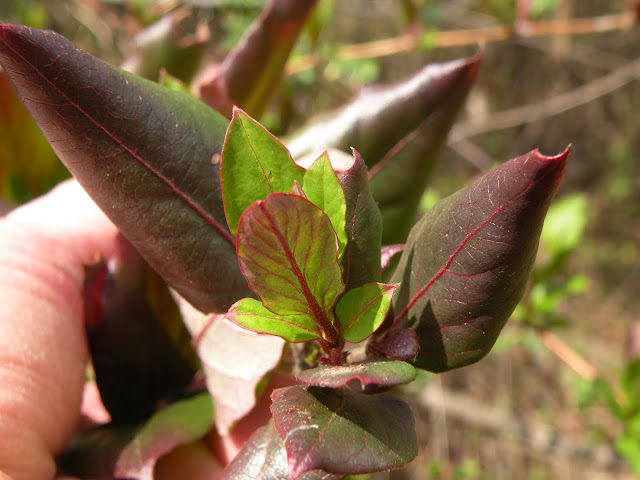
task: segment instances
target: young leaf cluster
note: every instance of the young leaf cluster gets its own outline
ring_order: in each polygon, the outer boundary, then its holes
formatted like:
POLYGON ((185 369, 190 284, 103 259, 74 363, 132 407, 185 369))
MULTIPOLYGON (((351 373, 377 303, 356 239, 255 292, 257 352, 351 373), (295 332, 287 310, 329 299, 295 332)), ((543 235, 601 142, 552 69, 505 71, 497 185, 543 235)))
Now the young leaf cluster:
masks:
POLYGON ((230 231, 236 235, 238 260, 250 287, 260 299, 244 298, 234 304, 226 315, 228 319, 245 328, 279 336, 290 342, 318 341, 333 363, 342 363, 341 350, 345 340, 357 343, 367 338, 381 325, 389 310, 395 286, 378 283, 367 283, 346 291, 341 262, 348 244, 346 229, 347 202, 341 183, 333 169, 326 151, 306 170, 296 164, 285 147, 259 124, 240 109, 235 109, 226 137, 221 160, 221 175, 225 210, 230 231))

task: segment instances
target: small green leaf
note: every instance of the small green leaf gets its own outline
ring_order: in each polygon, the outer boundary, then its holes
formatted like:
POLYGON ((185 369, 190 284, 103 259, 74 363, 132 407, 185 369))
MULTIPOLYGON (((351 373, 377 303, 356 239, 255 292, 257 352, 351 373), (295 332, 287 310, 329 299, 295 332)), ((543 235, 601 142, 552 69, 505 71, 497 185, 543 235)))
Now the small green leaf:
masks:
POLYGON ((122 478, 151 479, 154 466, 159 458, 179 446, 196 440, 204 436, 211 429, 213 422, 213 410, 210 394, 202 393, 196 396, 177 402, 156 413, 142 428, 124 449, 118 459, 115 470, 115 477, 122 478))
POLYGON ((254 331, 278 336, 290 342, 300 342, 313 340, 320 337, 311 317, 307 315, 278 315, 265 308, 262 303, 254 299, 249 298, 245 298, 233 305, 225 317, 240 326, 254 331))
POLYGON ((339 320, 343 336, 348 341, 354 343, 361 342, 373 333, 383 322, 389 310, 394 292, 397 286, 379 283, 368 283, 347 292, 339 301, 336 307, 336 313, 339 320))
POLYGON ((261 125, 237 107, 228 128, 222 153, 221 174, 225 212, 231 233, 236 233, 240 216, 250 205, 259 200, 264 200, 271 192, 288 192, 296 181, 302 185, 305 170, 294 163, 287 149, 270 133, 261 125))
POLYGON ((337 239, 328 217, 325 213, 306 199, 298 196, 281 193, 272 193, 265 200, 254 203, 246 210, 240 219, 237 234, 237 250, 241 268, 251 288, 260 298, 265 308, 281 316, 295 315, 310 318, 323 338, 331 343, 337 342, 337 334, 333 320, 333 309, 338 297, 344 289, 341 278, 341 269, 337 259, 337 239))
POLYGON ((303 190, 309 200, 328 215, 337 237, 339 245, 338 254, 338 258, 341 258, 347 242, 347 238, 345 230, 346 203, 345 196, 340 183, 332 168, 328 154, 326 150, 311 166, 305 173, 303 181, 303 190))

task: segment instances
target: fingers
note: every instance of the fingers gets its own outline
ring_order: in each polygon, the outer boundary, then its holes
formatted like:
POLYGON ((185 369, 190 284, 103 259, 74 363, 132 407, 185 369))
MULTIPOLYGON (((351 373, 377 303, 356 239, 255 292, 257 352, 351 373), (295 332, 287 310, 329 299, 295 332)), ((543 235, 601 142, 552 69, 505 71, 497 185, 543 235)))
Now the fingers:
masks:
POLYGON ((81 400, 87 354, 83 320, 82 292, 84 265, 100 254, 107 259, 116 247, 117 231, 75 182, 67 182, 45 197, 16 210, 0 221, 0 291, 3 297, 0 305, 0 430, 0 470, 15 480, 51 479, 56 471, 52 456, 62 448, 76 423, 81 400))

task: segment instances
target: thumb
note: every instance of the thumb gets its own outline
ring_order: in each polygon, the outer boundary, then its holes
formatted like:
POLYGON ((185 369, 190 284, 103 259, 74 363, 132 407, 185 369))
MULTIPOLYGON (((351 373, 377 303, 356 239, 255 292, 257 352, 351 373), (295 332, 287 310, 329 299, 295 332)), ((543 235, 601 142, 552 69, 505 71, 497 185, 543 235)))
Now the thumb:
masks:
POLYGON ((51 479, 55 472, 54 455, 63 448, 77 421, 83 389, 87 350, 83 321, 82 293, 84 266, 98 255, 108 259, 116 247, 117 230, 75 182, 66 182, 49 194, 16 210, 0 221, 0 291, 4 295, 0 304, 0 424, 0 479, 28 480, 51 479))

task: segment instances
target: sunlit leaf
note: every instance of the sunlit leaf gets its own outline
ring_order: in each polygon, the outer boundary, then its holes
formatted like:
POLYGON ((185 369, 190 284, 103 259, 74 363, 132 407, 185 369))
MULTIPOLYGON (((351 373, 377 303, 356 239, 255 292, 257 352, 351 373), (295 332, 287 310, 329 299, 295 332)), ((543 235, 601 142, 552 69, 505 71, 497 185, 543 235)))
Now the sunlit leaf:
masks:
POLYGON ((187 94, 169 89, 130 74, 90 56, 54 32, 6 25, 0 27, 0 61, 22 100, 58 156, 98 204, 157 272, 196 307, 204 312, 225 312, 236 300, 251 295, 238 267, 234 239, 227 229, 219 180, 219 167, 215 161, 221 150, 227 123, 219 114, 187 94))
POLYGON ((475 362, 488 353, 509 316, 517 304, 523 292, 535 257, 545 214, 562 178, 569 150, 554 157, 546 157, 535 151, 510 161, 478 179, 467 187, 437 203, 412 230, 399 264, 394 273, 393 281, 401 284, 394 297, 395 326, 415 328, 420 342, 420 352, 415 361, 416 366, 437 372, 459 367, 475 362))
POLYGON ((221 174, 223 186, 224 203, 227 221, 232 233, 236 233, 240 216, 253 202, 266 199, 268 194, 276 192, 288 192, 296 181, 302 185, 305 170, 295 164, 285 147, 267 130, 241 110, 235 109, 228 129, 222 155, 221 174))
POLYGON ((274 193, 269 195, 266 200, 254 203, 245 211, 240 220, 237 236, 239 261, 250 286, 260 298, 265 308, 277 315, 301 315, 312 319, 317 331, 331 344, 337 341, 332 311, 338 296, 343 290, 340 266, 337 260, 337 240, 329 219, 321 210, 304 198, 292 195, 274 193))
POLYGON ((336 314, 340 322, 341 332, 346 340, 353 343, 361 342, 373 333, 383 322, 389 310, 394 292, 397 286, 378 283, 368 283, 347 292, 342 296, 336 306, 336 314))

